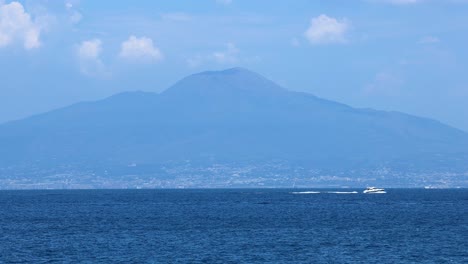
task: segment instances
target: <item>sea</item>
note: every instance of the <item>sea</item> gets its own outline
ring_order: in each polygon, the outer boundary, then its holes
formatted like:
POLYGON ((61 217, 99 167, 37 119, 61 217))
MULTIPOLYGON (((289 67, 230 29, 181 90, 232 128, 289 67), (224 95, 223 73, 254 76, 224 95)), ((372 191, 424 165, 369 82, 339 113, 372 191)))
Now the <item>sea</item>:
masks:
POLYGON ((202 189, 180 190, 56 190, 0 191, 0 263, 279 263, 468 263, 468 189, 387 189, 387 194, 363 194, 361 189, 202 189))

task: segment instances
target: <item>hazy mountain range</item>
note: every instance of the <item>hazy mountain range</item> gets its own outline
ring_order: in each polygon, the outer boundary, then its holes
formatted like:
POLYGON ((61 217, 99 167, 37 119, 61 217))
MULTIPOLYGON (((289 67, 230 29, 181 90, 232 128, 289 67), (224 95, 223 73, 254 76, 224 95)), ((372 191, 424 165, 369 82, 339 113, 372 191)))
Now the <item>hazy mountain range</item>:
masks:
MULTIPOLYGON (((200 168, 220 164, 230 164, 230 168, 270 164, 268 175, 273 175, 275 164, 286 164, 289 169, 300 167, 307 171, 315 170, 339 172, 389 169, 395 172, 412 172, 463 173, 468 171, 468 134, 462 131, 433 120, 396 112, 379 111, 370 109, 359 109, 304 93, 287 90, 258 74, 242 68, 234 68, 229 70, 204 72, 188 76, 160 94, 145 92, 128 92, 115 95, 100 101, 79 103, 43 114, 0 125, 0 174, 4 179, 8 175, 48 175, 66 173, 68 178, 86 173, 94 175, 111 171, 117 175, 150 175, 154 178, 169 176, 159 168, 190 166, 200 168)), ((281 170, 287 175, 284 165, 281 170)))

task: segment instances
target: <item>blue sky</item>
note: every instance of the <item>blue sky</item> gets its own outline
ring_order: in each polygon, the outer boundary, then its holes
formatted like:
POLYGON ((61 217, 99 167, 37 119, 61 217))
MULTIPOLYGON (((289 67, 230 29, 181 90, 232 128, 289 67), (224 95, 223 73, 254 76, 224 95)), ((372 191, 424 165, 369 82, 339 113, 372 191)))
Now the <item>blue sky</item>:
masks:
POLYGON ((97 100, 122 91, 137 90, 160 92, 184 76, 200 71, 222 69, 239 66, 258 72, 289 89, 308 92, 357 107, 369 107, 384 110, 394 110, 436 119, 468 132, 468 0, 376 0, 270 1, 264 0, 132 1, 52 0, 34 0, 16 1, 0 0, 0 122, 21 118, 84 100, 97 100))

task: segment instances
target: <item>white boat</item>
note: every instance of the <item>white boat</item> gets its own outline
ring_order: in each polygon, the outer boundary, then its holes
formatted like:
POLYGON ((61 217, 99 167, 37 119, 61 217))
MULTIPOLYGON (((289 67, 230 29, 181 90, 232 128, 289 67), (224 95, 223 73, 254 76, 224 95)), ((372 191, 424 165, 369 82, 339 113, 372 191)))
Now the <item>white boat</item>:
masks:
POLYGON ((371 187, 367 187, 366 190, 363 191, 363 193, 370 194, 383 194, 387 192, 382 188, 371 187))

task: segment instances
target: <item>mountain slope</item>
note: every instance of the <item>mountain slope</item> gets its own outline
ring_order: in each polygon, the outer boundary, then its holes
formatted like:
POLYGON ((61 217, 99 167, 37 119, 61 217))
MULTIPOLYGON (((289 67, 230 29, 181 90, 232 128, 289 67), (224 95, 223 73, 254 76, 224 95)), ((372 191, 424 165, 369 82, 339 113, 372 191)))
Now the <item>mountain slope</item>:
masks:
POLYGON ((119 94, 97 102, 81 103, 0 126, 0 167, 64 167, 78 169, 82 167, 117 167, 129 164, 163 164, 188 160, 200 164, 211 164, 216 162, 237 163, 254 163, 280 160, 315 168, 348 170, 389 166, 401 170, 413 169, 435 171, 462 171, 467 169, 468 137, 466 133, 433 120, 392 112, 358 109, 303 93, 289 91, 257 74, 241 68, 236 68, 218 72, 204 72, 186 77, 162 93, 130 92, 119 94))

